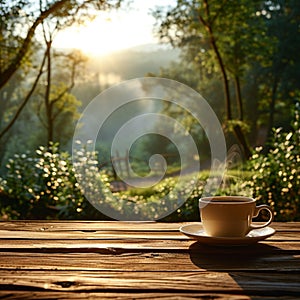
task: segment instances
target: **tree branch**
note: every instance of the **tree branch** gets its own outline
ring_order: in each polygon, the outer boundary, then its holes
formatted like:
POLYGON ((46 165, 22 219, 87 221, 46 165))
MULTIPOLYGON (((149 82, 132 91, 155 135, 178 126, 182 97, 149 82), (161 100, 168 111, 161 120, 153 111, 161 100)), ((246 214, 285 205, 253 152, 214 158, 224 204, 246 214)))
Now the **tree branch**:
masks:
POLYGON ((44 121, 41 115, 41 113, 42 101, 40 101, 39 105, 37 107, 37 111, 36 113, 39 120, 43 126, 47 129, 48 127, 46 123, 44 121))
POLYGON ((15 115, 2 131, 0 133, 0 139, 8 132, 15 122, 24 108, 27 103, 35 90, 40 78, 43 73, 43 69, 45 64, 46 58, 46 53, 45 53, 40 67, 39 72, 30 90, 22 103, 18 109, 15 115))
POLYGON ((66 4, 66 0, 62 0, 60 1, 55 3, 48 9, 42 12, 41 13, 39 17, 37 18, 28 31, 27 35, 24 40, 22 45, 15 57, 8 66, 3 72, 0 72, 0 89, 5 85, 20 66, 23 58, 26 54, 28 50, 34 35, 36 28, 50 15, 62 7, 66 4))

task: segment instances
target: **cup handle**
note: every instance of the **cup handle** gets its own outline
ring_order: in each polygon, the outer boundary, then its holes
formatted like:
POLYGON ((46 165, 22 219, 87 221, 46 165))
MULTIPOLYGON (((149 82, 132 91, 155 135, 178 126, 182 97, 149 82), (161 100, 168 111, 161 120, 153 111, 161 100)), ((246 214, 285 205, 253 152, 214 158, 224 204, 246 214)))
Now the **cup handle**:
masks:
POLYGON ((263 204, 264 205, 257 206, 255 209, 253 217, 257 217, 259 214, 261 210, 267 210, 269 213, 270 217, 268 221, 263 224, 259 225, 257 225, 251 224, 249 230, 249 231, 255 229, 263 228, 267 226, 272 222, 274 218, 274 214, 270 206, 263 204))

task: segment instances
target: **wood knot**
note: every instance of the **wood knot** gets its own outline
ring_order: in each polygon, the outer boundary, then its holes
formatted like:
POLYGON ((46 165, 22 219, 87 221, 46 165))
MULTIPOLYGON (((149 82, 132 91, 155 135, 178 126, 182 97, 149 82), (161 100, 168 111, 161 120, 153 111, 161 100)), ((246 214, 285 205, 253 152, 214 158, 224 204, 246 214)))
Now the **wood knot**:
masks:
POLYGON ((61 281, 57 282, 54 282, 55 285, 59 285, 60 286, 63 288, 68 288, 76 284, 75 282, 71 281, 61 281))

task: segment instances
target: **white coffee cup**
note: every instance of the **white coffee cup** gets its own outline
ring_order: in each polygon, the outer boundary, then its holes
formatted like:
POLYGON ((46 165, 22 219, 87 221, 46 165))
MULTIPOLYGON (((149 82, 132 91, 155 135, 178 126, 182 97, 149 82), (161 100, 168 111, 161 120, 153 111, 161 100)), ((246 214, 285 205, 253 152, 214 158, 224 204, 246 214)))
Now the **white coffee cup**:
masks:
POLYGON ((245 237, 251 230, 266 227, 273 221, 274 215, 272 209, 267 205, 256 206, 256 202, 255 199, 249 197, 235 196, 215 196, 211 197, 204 197, 199 200, 199 204, 201 220, 204 229, 207 235, 214 237, 245 237), (269 213, 269 217, 268 221, 262 224, 252 224, 252 218, 257 217, 261 210, 267 210, 269 213))

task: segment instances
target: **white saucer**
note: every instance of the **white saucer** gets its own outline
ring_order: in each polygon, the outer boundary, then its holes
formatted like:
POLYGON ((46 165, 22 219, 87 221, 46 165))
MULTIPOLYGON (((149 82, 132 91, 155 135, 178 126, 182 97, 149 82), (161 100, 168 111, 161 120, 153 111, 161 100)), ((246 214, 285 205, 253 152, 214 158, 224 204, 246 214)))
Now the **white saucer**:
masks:
POLYGON ((271 227, 267 227, 259 229, 255 229, 250 232, 247 236, 243 237, 234 237, 230 238, 224 237, 212 237, 207 235, 203 229, 202 224, 191 224, 180 227, 179 231, 187 236, 197 240, 198 242, 210 245, 236 246, 243 245, 252 244, 265 239, 273 235, 276 231, 271 227))

